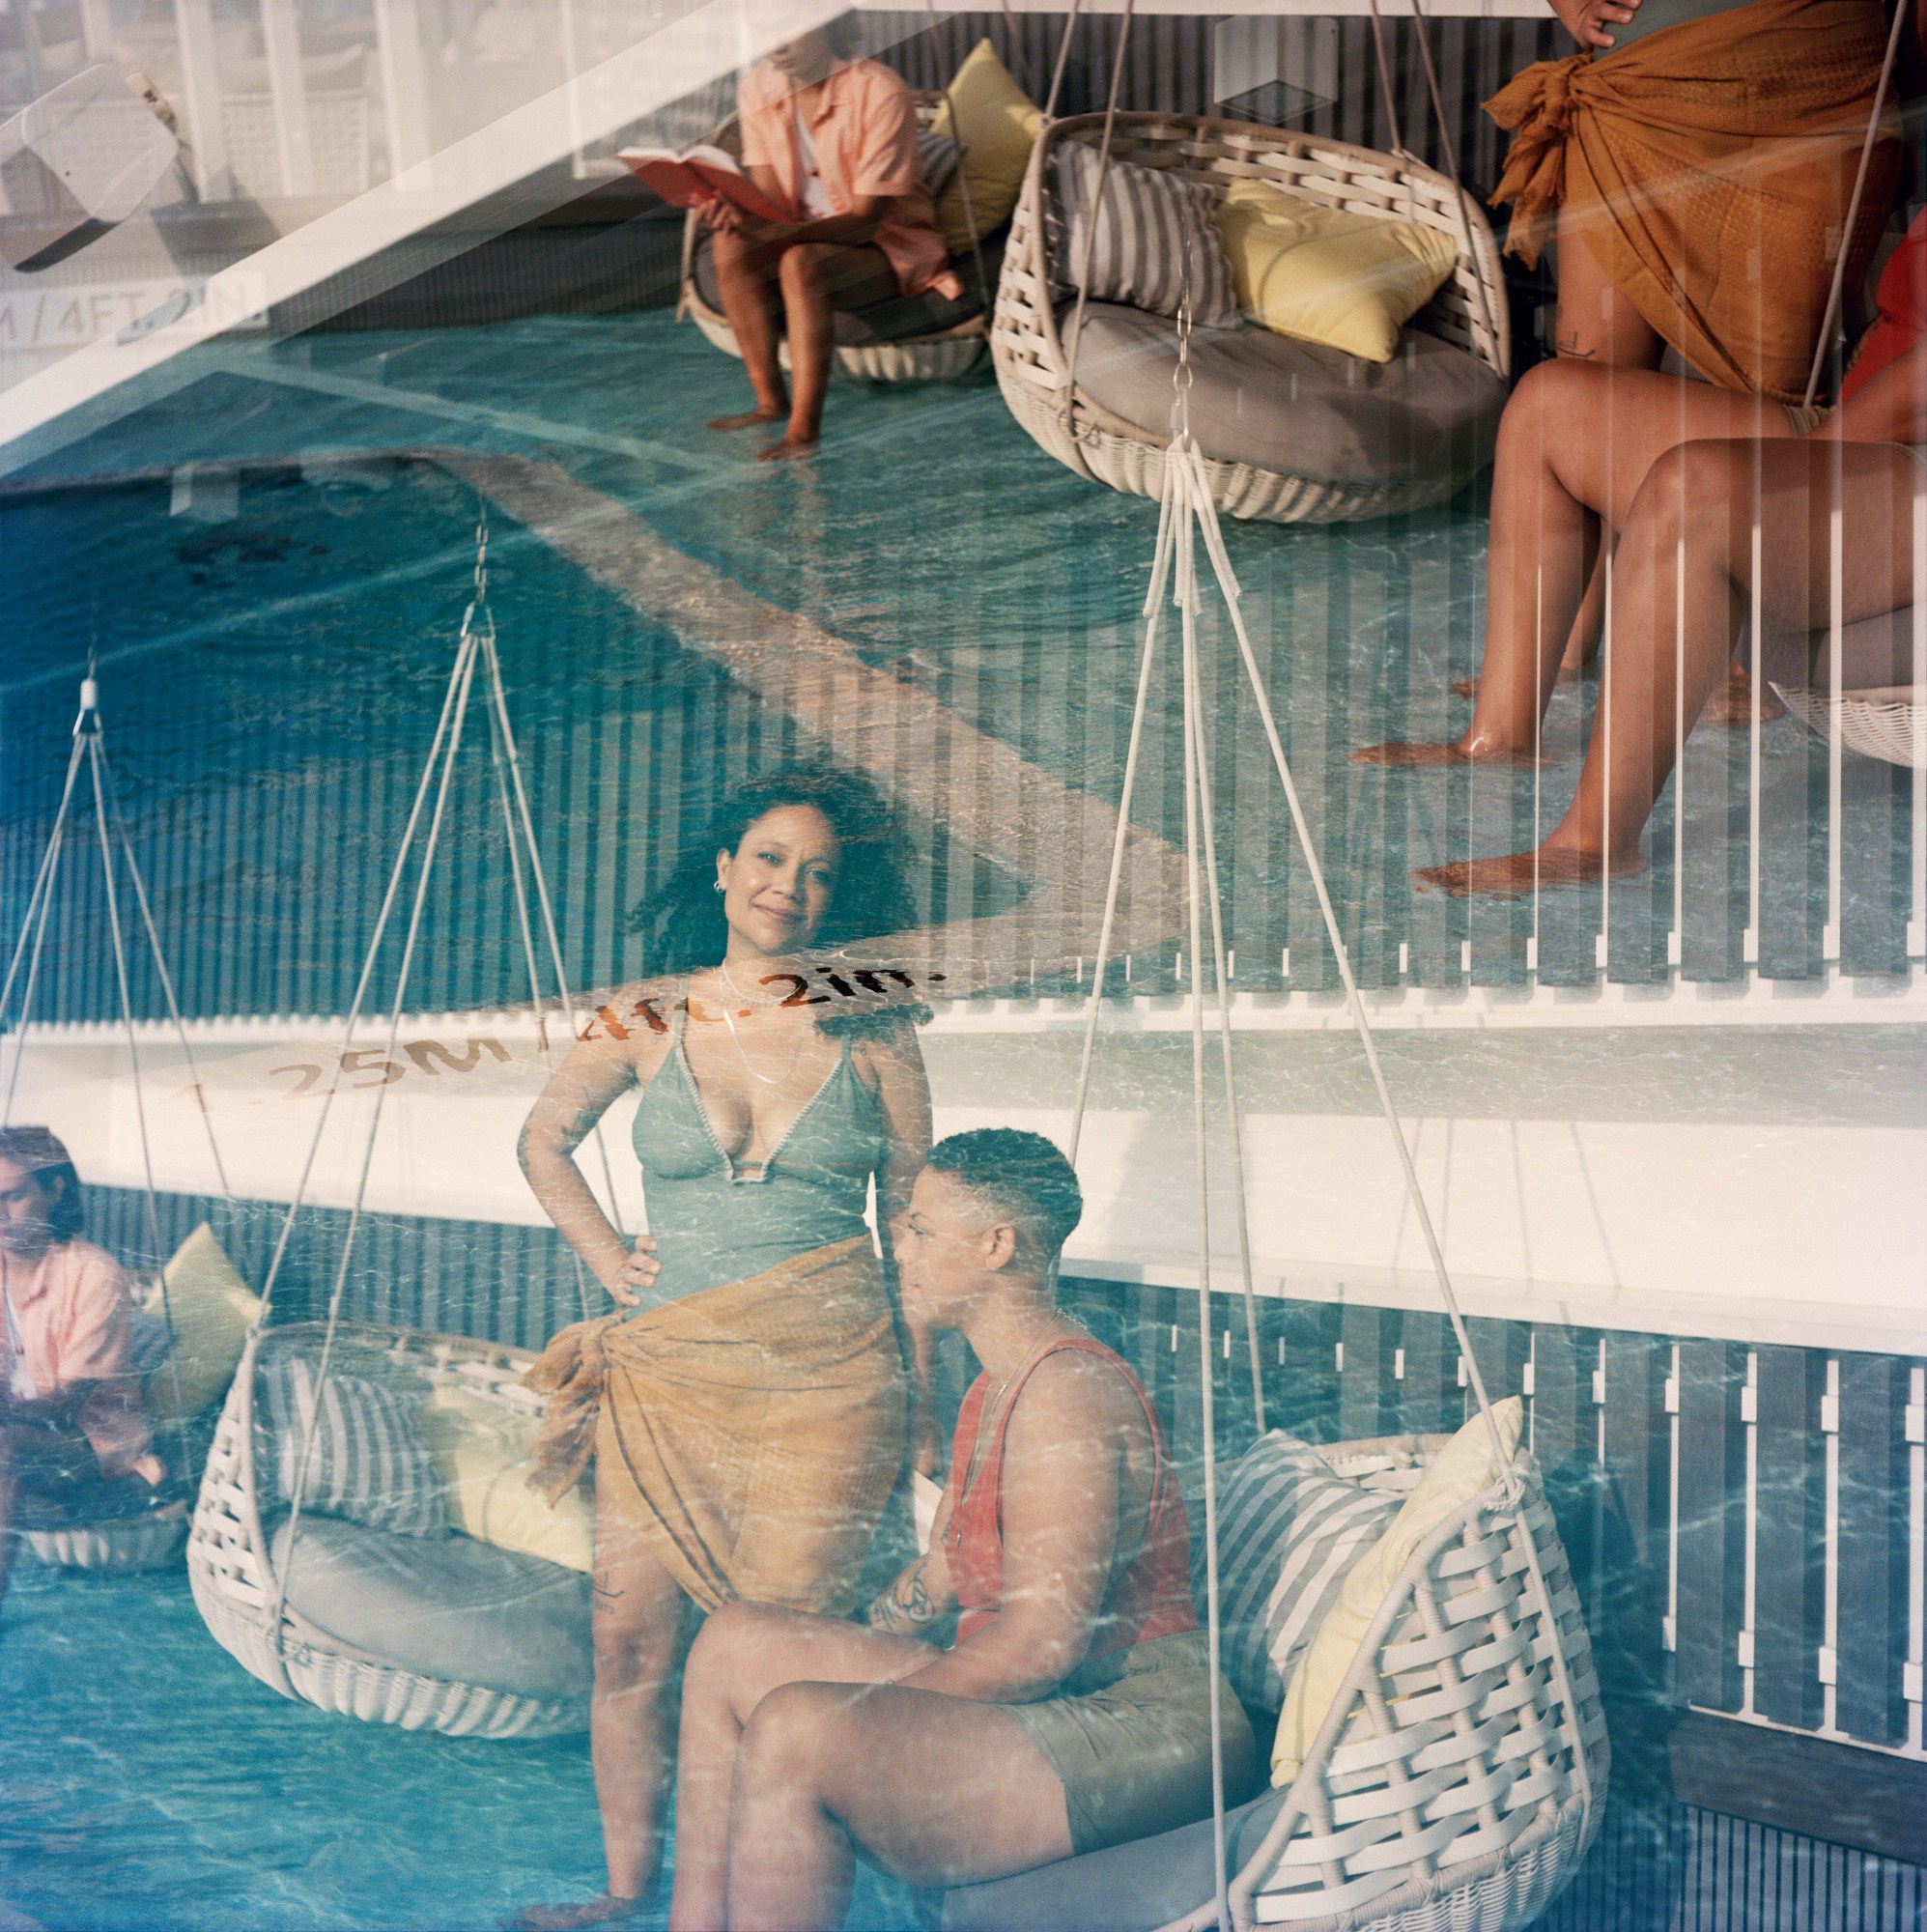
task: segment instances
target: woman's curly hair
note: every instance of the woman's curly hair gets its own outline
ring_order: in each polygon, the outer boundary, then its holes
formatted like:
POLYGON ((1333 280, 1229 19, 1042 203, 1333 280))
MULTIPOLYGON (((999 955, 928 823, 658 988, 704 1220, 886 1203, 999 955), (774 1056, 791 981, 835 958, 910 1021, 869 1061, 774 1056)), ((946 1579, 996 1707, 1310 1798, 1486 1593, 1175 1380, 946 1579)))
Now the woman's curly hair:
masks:
MULTIPOLYGON (((750 828, 768 811, 786 806, 811 806, 822 813, 838 839, 839 861, 834 892, 814 945, 831 948, 911 928, 919 922, 905 875, 906 844, 896 816, 873 782, 860 775, 822 765, 793 764, 751 780, 728 793, 701 834, 691 839, 666 881, 635 908, 630 923, 643 936, 643 976, 680 977, 721 964, 729 937, 723 897, 715 890, 715 861, 719 851, 736 852, 750 828)), ((831 1027, 889 1023, 929 1017, 925 1009, 900 1009, 872 1015, 845 1015, 828 1022, 831 1027)))

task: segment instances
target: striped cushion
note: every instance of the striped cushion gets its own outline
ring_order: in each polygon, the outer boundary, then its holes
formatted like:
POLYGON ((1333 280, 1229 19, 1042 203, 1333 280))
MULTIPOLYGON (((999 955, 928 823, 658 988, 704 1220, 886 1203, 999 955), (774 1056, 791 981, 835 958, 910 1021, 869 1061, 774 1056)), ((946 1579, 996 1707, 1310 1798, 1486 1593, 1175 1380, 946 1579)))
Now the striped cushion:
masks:
MULTIPOLYGON (((1211 186, 1172 173, 1113 160, 1106 171, 1091 258, 1089 297, 1176 317, 1188 280, 1193 319, 1198 325, 1233 327, 1239 320, 1230 268, 1213 214, 1219 196, 1211 186)), ((1096 195, 1100 166, 1098 151, 1083 142, 1064 141, 1057 154, 1058 280, 1075 292, 1084 266, 1087 233, 1084 210, 1096 195)))
MULTIPOLYGON (((323 1388, 319 1420, 308 1460, 302 1508, 403 1535, 439 1538, 449 1531, 443 1496, 416 1416, 420 1405, 371 1379, 332 1372, 323 1388)), ((305 1439, 315 1417, 315 1370, 304 1357, 290 1354, 272 1363, 264 1374, 264 1411, 270 1438, 279 1500, 292 1505, 305 1439)))
MULTIPOLYGON (((1323 1618, 1352 1562, 1375 1543, 1399 1509, 1401 1497, 1369 1491, 1335 1474, 1311 1445, 1274 1431, 1258 1441, 1233 1469, 1219 1502, 1220 1595, 1225 1673, 1246 1704, 1275 1711, 1283 1704, 1287 1680, 1323 1618)), ((1203 1616, 1204 1575, 1203 1549, 1194 1547, 1193 1583, 1203 1616)))
POLYGON ((916 135, 919 157, 919 171, 921 184, 933 198, 941 194, 955 174, 964 153, 962 144, 949 136, 923 129, 916 135))

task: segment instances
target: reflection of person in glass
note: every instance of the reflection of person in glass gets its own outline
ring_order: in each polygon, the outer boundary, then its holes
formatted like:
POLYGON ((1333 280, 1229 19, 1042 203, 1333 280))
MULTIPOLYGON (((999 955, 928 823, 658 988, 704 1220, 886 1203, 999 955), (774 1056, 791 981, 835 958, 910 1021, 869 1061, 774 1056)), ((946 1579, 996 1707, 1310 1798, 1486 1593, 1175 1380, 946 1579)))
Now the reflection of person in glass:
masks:
POLYGON ((717 431, 788 422, 783 437, 762 454, 774 459, 798 455, 817 442, 833 348, 833 313, 934 290, 954 300, 960 294, 920 169, 914 99, 902 78, 875 60, 839 60, 829 30, 812 29, 775 48, 742 82, 739 108, 745 169, 770 199, 797 215, 786 223, 757 221, 718 197, 706 205, 721 296, 755 392, 755 409, 711 422, 717 431), (787 334, 794 397, 787 397, 779 358, 779 316, 787 334))
MULTIPOLYGON (((934 1149, 896 1237, 905 1303, 929 1321, 963 1332, 984 1370, 965 1399, 930 1548, 869 1608, 870 1628, 742 1603, 712 1617, 691 1656, 685 1695, 673 1925, 682 1932, 841 1925, 858 1853, 915 1885, 949 1886, 999 1876, 1187 1824, 1211 1810, 1211 1671, 1191 1597, 1186 1506, 1154 1409, 1127 1365, 1055 1306, 1053 1264, 1082 1210, 1077 1179, 1061 1151, 1037 1134, 990 1128, 953 1136, 934 1149), (938 1646, 954 1615, 956 1641, 938 1646)), ((1229 1685, 1221 1686, 1227 1798, 1240 1803, 1255 1776, 1255 1744, 1229 1685)))
POLYGON ((529 1378, 553 1399, 536 1457, 556 1493, 595 1461, 595 1675, 592 1744, 609 1874, 605 1896, 586 1905, 528 1909, 524 1924, 558 1928, 614 1921, 635 1913, 654 1883, 674 1739, 673 1681, 686 1644, 691 1601, 706 1611, 739 1599, 839 1615, 853 1606, 862 1564, 904 1461, 905 1379, 891 1297, 864 1212, 873 1179, 880 1225, 901 1211, 929 1142, 928 1088, 911 1022, 902 1010, 863 1013, 823 993, 810 974, 810 949, 907 928, 913 922, 889 812, 865 781, 825 770, 789 770, 743 787, 642 914, 651 968, 666 976, 616 996, 553 1077, 523 1130, 522 1160, 537 1199, 624 1312, 563 1329, 529 1378), (609 1104, 641 1086, 633 1137, 643 1169, 651 1233, 630 1245, 610 1224, 572 1157, 609 1104))
POLYGON ((0 1301, 4 1301, 4 1326, 0 1326, 0 1596, 5 1594, 18 1530, 102 1521, 138 1514, 162 1500, 163 1465, 155 1454, 130 1354, 131 1306, 124 1274, 110 1255, 82 1236, 83 1204, 77 1176, 66 1147, 43 1126, 0 1127, 0 1301))
MULTIPOLYGON (((1906 607, 1927 592, 1914 579, 1914 524, 1927 433, 1927 218, 1920 219, 1886 268, 1879 291, 1880 319, 1863 340, 1834 411, 1803 437, 1799 419, 1703 384, 1683 387, 1653 372, 1605 372, 1560 360, 1529 371, 1504 418, 1495 471, 1486 649, 1472 723, 1457 741, 1376 745, 1353 755, 1382 765, 1532 759, 1557 667, 1556 644, 1590 568, 1591 518, 1618 530, 1608 668, 1572 806, 1537 850, 1433 867, 1419 877, 1438 890, 1513 895, 1637 867, 1642 829, 1673 768, 1676 747, 1722 683, 1732 646, 1759 598, 1767 676, 1783 684, 1828 684, 1834 598, 1844 626, 1906 607)), ((1912 685, 1912 625, 1847 640, 1842 689, 1912 685)))

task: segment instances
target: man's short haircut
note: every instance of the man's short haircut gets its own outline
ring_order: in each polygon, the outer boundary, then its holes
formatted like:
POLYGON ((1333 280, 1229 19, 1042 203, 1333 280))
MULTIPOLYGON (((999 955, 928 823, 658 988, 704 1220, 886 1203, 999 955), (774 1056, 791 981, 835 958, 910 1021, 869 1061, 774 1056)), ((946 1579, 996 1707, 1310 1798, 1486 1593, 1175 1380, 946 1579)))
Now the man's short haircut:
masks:
POLYGON ((1039 1133, 1008 1128, 982 1128, 951 1135, 933 1148, 926 1163, 932 1170, 949 1176, 984 1202, 1000 1218, 1021 1228, 1039 1249, 1046 1264, 1054 1261, 1082 1217, 1083 1196, 1074 1169, 1057 1146, 1039 1133))

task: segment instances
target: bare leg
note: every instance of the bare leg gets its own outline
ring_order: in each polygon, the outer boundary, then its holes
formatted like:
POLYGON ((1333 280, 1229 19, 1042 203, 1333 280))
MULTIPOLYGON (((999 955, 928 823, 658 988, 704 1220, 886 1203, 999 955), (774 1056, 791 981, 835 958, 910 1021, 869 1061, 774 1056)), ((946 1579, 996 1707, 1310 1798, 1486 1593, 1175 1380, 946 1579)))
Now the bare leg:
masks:
POLYGON ((1658 369, 1665 344, 1630 301, 1608 277, 1569 211, 1561 209, 1555 233, 1557 292, 1556 345, 1559 355, 1605 366, 1650 371, 1658 369))
POLYGON ((790 406, 778 355, 777 285, 781 252, 724 230, 714 235, 713 249, 722 298, 755 394, 756 408, 751 412, 716 418, 709 423, 711 430, 727 431, 781 420, 790 406))
POLYGON ((591 1707, 591 1750, 605 1846, 609 1887, 602 1898, 587 1904, 525 1908, 516 1922, 527 1932, 560 1932, 622 1918, 645 1901, 660 1872, 664 1805, 675 1770, 675 1721, 671 1688, 688 1642, 688 1599, 614 1507, 599 1480, 596 1509, 594 1592, 595 1684, 591 1707))
POLYGON ((731 1786, 739 1744, 752 1713, 772 1689, 798 1680, 860 1683, 891 1682, 924 1666, 934 1655, 929 1645, 838 1620, 761 1605, 732 1604, 711 1616, 691 1651, 684 1689, 677 1790, 677 1839, 670 1926, 682 1932, 710 1932, 725 1923, 731 1786))
POLYGON ((1542 885, 1597 879, 1609 860, 1615 869, 1638 864, 1638 838, 1672 768, 1680 717, 1694 721, 1726 674, 1732 638, 1753 591, 1751 525, 1757 461, 1763 621, 1775 630, 1816 630, 1830 620, 1832 507, 1841 509, 1843 617, 1847 623, 1903 606, 1913 597, 1912 526, 1919 470, 1911 454, 1892 445, 1822 442, 1695 441, 1658 462, 1636 497, 1618 554, 1609 671, 1574 800, 1540 851, 1432 868, 1420 878, 1442 891, 1514 895, 1531 888, 1536 858, 1542 885))
POLYGON ((783 251, 779 275, 787 326, 794 397, 786 431, 780 441, 762 454, 764 461, 796 456, 820 441, 822 415, 834 351, 834 312, 837 307, 854 308, 889 298, 897 289, 887 259, 873 244, 857 247, 829 243, 800 243, 783 251))
POLYGON ((793 1683, 774 1690, 758 1704, 739 1747, 731 1815, 728 1925, 749 1932, 836 1930, 846 1914, 859 1849, 894 1876, 918 1886, 944 1887, 1002 1876, 1069 1856, 1072 1848, 1063 1785, 1015 1718, 1000 1706, 893 1685, 793 1683))
POLYGON ((1502 419, 1493 488, 1485 650, 1472 723, 1459 739, 1441 743, 1389 743, 1353 753, 1357 760, 1390 765, 1527 760, 1535 755, 1540 725, 1593 570, 1601 525, 1623 529, 1641 483, 1662 453, 1689 439, 1755 437, 1788 440, 1792 429, 1779 406, 1647 371, 1595 368, 1564 359, 1535 366, 1521 383, 1502 419))

